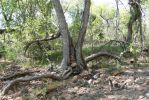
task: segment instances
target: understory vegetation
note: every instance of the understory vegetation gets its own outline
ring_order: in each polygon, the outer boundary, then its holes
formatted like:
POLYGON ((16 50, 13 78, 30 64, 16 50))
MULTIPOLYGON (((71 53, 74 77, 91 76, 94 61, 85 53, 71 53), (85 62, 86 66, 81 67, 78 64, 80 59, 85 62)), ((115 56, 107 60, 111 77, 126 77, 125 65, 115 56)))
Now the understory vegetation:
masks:
POLYGON ((0 77, 0 100, 75 100, 149 100, 149 30, 148 20, 149 12, 149 0, 1 0, 0 3, 0 77))

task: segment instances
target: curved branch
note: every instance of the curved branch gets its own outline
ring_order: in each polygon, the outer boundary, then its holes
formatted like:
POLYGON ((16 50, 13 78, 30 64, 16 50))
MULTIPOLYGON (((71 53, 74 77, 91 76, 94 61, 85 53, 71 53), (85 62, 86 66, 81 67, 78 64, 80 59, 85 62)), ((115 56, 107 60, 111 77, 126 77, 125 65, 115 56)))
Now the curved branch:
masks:
POLYGON ((25 47, 25 55, 26 53, 26 52, 30 46, 34 43, 38 43, 44 41, 48 41, 53 40, 59 38, 61 34, 59 30, 56 35, 52 35, 50 38, 40 39, 34 40, 27 43, 25 47))
POLYGON ((111 57, 119 61, 120 62, 122 62, 120 58, 120 57, 117 56, 107 52, 99 52, 94 54, 93 54, 85 58, 85 60, 88 64, 88 62, 93 60, 101 56, 104 56, 111 57))

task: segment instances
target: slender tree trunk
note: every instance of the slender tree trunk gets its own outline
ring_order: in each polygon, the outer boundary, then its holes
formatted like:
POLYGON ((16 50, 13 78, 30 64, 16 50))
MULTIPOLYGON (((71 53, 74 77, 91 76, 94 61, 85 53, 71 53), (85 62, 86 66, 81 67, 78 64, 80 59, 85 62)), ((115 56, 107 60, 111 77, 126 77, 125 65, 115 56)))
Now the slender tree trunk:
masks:
MULTIPOLYGON (((118 35, 119 23, 119 0, 115 0, 116 4, 116 35, 118 35)), ((117 36, 116 37, 117 39, 117 36)))
POLYGON ((56 12, 58 21, 59 28, 62 35, 63 43, 63 59, 61 65, 63 69, 67 69, 70 64, 70 60, 71 50, 70 46, 71 46, 70 32, 69 32, 67 23, 66 22, 63 10, 59 0, 51 0, 56 12))
POLYGON ((78 65, 81 69, 87 68, 85 61, 83 57, 82 50, 84 39, 85 37, 88 24, 89 17, 90 13, 90 9, 91 1, 89 0, 85 0, 84 9, 84 10, 81 23, 81 28, 79 32, 78 40, 77 41, 75 49, 76 47, 76 61, 78 65))
POLYGON ((132 25, 133 27, 134 19, 133 21, 131 17, 127 25, 128 29, 127 40, 125 40, 129 43, 132 42, 132 36, 133 32, 132 25))
MULTIPOLYGON (((140 14, 140 16, 138 20, 139 22, 139 24, 140 28, 139 26, 140 30, 140 34, 141 46, 141 50, 145 49, 144 48, 144 35, 142 31, 142 19, 141 6, 139 6, 140 14)), ((138 4, 140 5, 140 0, 138 0, 138 4)))
POLYGON ((130 14, 131 14, 128 24, 128 29, 127 40, 125 40, 129 43, 133 42, 132 41, 133 27, 134 22, 138 19, 139 19, 139 18, 141 14, 140 8, 138 2, 140 1, 138 0, 132 0, 134 1, 130 0, 129 0, 130 8, 130 14))

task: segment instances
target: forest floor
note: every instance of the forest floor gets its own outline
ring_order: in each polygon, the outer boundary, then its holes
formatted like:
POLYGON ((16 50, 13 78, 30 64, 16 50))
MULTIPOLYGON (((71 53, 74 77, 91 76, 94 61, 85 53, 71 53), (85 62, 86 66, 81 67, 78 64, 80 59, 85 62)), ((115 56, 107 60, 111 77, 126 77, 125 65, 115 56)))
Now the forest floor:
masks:
MULTIPOLYGON (((149 100, 149 65, 147 64, 142 64, 145 66, 141 67, 140 66, 134 67, 131 65, 122 66, 122 70, 114 70, 109 73, 108 68, 93 68, 91 69, 91 73, 87 71, 83 71, 80 75, 73 76, 66 80, 60 81, 55 81, 49 78, 44 78, 39 80, 35 80, 26 82, 21 82, 16 84, 11 88, 7 94, 7 95, 2 96, 1 94, 0 99, 1 100, 149 100)), ((26 69, 18 65, 12 66, 8 66, 0 70, 0 75, 1 77, 5 77, 11 75, 15 73, 27 71, 32 71, 31 75, 38 75, 44 73, 48 73, 48 68, 40 68, 38 67, 26 69)), ((0 90, 2 91, 4 88, 12 79, 8 80, 0 80, 0 90)), ((27 77, 30 75, 26 75, 22 77, 27 77)), ((56 73, 58 72, 54 72, 52 73, 56 73)))

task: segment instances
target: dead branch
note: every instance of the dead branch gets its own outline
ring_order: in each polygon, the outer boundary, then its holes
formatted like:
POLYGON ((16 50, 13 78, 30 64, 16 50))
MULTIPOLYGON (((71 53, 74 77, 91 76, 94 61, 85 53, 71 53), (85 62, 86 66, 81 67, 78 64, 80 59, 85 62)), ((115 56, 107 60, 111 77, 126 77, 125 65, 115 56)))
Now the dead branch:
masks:
POLYGON ((10 89, 16 84, 20 82, 25 82, 39 79, 46 78, 50 78, 54 80, 58 80, 58 81, 62 80, 62 77, 61 77, 57 75, 57 76, 53 74, 50 73, 44 74, 37 76, 31 76, 23 78, 18 78, 11 81, 6 85, 6 88, 5 86, 1 94, 2 95, 3 95, 7 94, 10 89))
POLYGON ((50 38, 40 39, 34 40, 27 43, 25 47, 25 55, 26 53, 26 52, 30 46, 34 43, 40 43, 40 42, 53 40, 59 38, 61 34, 59 30, 56 35, 52 35, 50 38))
POLYGON ((14 78, 22 77, 28 75, 29 75, 35 72, 39 72, 37 71, 26 71, 24 72, 18 72, 11 75, 5 76, 1 78, 0 79, 2 81, 10 80, 14 78))

